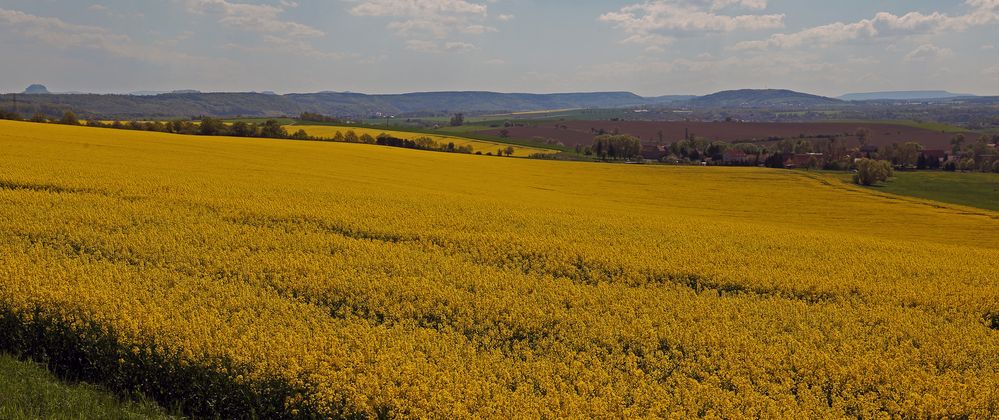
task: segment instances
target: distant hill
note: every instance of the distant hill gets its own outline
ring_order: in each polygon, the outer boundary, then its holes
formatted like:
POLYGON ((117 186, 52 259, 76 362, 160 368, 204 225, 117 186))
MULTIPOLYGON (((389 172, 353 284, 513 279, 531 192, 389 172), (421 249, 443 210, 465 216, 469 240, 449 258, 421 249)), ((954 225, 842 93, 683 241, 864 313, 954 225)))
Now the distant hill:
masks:
POLYGON ((32 84, 25 89, 24 94, 48 94, 50 93, 47 88, 43 85, 37 84, 32 84))
POLYGON ((179 94, 202 93, 197 90, 174 90, 172 91, 139 91, 129 92, 128 95, 141 96, 154 96, 164 94, 179 94))
POLYGON ((162 91, 135 91, 127 93, 128 95, 141 96, 153 96, 168 93, 170 92, 162 91))
POLYGON ((944 99, 962 97, 973 97, 976 95, 953 93, 947 91, 933 90, 919 90, 917 91, 890 91, 880 92, 852 93, 841 96, 838 99, 850 101, 887 100, 908 100, 931 99, 944 99))
POLYGON ((644 98, 649 102, 653 104, 664 104, 682 102, 687 102, 698 97, 694 95, 663 95, 665 96, 649 97, 644 98))
POLYGON ((22 101, 24 109, 34 108, 38 112, 57 115, 68 109, 85 116, 97 116, 111 118, 164 118, 209 115, 223 117, 245 116, 258 117, 297 115, 303 112, 314 112, 327 115, 348 116, 369 116, 377 113, 395 115, 460 112, 506 112, 577 108, 611 108, 648 104, 649 100, 629 92, 615 92, 539 94, 480 92, 433 92, 381 95, 340 92, 276 95, 268 93, 201 93, 192 91, 148 96, 130 95, 49 95, 27 98, 22 101))
MULTIPOLYGON (((59 117, 65 110, 71 110, 86 118, 100 117, 110 119, 170 118, 200 116, 233 117, 270 117, 296 115, 307 112, 351 118, 367 117, 378 114, 404 117, 461 112, 490 114, 565 109, 607 109, 637 106, 686 106, 698 108, 783 108, 797 109, 828 106, 849 106, 850 102, 788 90, 771 89, 765 90, 746 89, 720 92, 704 96, 674 95, 644 97, 628 92, 559 93, 553 94, 503 93, 478 91, 426 92, 372 95, 350 92, 328 92, 278 95, 272 92, 212 93, 185 90, 163 93, 150 91, 119 95, 93 94, 64 94, 30 95, 18 101, 23 109, 59 117)), ((0 103, 8 103, 13 98, 0 96, 0 103)))
POLYGON ((840 100, 821 96, 780 89, 768 89, 762 90, 745 89, 719 92, 695 98, 689 101, 691 105, 702 107, 736 108, 745 107, 766 107, 832 105, 843 104, 840 100))

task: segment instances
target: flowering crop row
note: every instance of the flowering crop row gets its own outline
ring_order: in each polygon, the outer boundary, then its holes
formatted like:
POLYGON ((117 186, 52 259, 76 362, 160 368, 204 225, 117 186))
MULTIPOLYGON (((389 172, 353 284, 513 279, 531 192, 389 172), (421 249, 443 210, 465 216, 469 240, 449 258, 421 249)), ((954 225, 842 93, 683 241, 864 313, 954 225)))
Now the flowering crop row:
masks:
POLYGON ((0 121, 0 338, 0 347, 50 360, 57 368, 120 388, 141 390, 197 415, 467 417, 606 417, 715 415, 724 417, 939 416, 991 417, 999 413, 999 265, 999 213, 877 194, 796 172, 741 168, 678 168, 556 162, 423 153, 365 145, 192 137, 0 121))

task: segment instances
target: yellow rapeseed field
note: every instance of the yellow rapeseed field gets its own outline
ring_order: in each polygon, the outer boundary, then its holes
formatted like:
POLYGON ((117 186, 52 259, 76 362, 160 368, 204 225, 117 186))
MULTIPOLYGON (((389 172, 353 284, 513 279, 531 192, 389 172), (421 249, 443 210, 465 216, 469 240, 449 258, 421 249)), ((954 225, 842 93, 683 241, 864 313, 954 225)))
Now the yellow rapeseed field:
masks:
POLYGON ((110 386, 138 389, 197 414, 329 417, 343 415, 444 418, 667 417, 997 417, 999 409, 999 213, 872 193, 808 173, 751 168, 669 167, 504 159, 354 144, 189 136, 0 121, 0 347, 51 359, 52 365, 88 372, 110 386))
POLYGON ((353 131, 359 136, 366 134, 375 137, 383 133, 402 139, 411 140, 422 137, 428 137, 440 145, 446 145, 453 142, 456 147, 471 146, 474 152, 480 152, 484 154, 491 153, 495 156, 501 150, 513 146, 513 156, 526 156, 538 153, 555 153, 555 150, 530 147, 485 141, 453 136, 398 131, 342 126, 310 125, 291 125, 285 127, 290 134, 298 130, 304 130, 309 136, 325 138, 333 138, 337 132, 344 134, 348 131, 353 131))

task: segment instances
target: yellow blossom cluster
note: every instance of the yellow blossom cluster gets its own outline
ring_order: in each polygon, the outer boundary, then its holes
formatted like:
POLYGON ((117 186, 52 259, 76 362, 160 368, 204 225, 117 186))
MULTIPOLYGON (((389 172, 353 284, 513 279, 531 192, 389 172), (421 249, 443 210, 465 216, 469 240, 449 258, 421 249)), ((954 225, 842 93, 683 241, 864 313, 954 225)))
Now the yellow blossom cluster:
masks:
POLYGON ((439 146, 445 146, 452 143, 455 147, 469 147, 476 152, 483 154, 489 154, 498 155, 508 147, 512 148, 512 156, 522 157, 537 154, 544 154, 555 153, 557 150, 479 140, 456 136, 399 131, 349 126, 317 125, 290 125, 285 127, 288 132, 292 133, 298 130, 304 130, 309 136, 327 139, 335 138, 339 134, 345 136, 348 132, 352 132, 357 136, 368 135, 376 139, 379 135, 386 134, 400 139, 413 140, 421 138, 429 138, 439 146))
POLYGON ((814 174, 753 168, 672 167, 503 159, 351 144, 187 136, 0 121, 0 348, 53 359, 55 366, 86 371, 109 384, 137 388, 200 415, 450 417, 996 417, 999 407, 999 213, 870 192, 814 174))

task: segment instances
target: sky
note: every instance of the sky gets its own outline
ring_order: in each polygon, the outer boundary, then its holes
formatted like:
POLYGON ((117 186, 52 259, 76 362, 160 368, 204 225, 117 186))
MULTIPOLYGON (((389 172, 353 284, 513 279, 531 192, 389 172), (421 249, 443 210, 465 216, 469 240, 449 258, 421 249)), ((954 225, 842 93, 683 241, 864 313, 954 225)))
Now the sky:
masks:
POLYGON ((738 88, 784 88, 830 96, 853 92, 900 90, 944 90, 999 96, 999 0, 649 0, 0 0, 0 92, 19 92, 32 83, 44 84, 53 92, 115 93, 193 89, 204 91, 274 91, 280 93, 330 91, 389 93, 453 90, 548 93, 594 91, 631 91, 641 95, 702 94, 738 88))

